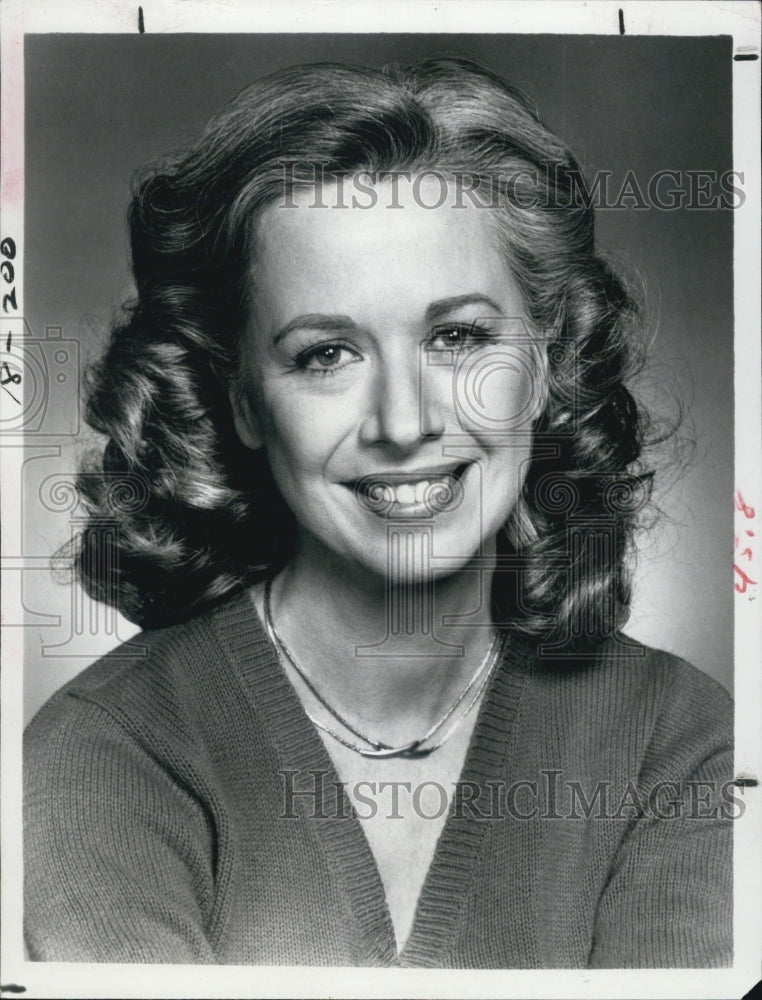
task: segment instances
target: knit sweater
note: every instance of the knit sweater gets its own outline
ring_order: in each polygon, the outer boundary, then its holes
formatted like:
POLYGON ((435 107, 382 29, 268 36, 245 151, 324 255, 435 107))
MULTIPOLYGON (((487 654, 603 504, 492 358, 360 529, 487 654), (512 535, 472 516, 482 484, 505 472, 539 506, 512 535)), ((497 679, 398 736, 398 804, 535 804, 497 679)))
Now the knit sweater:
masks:
POLYGON ((723 688, 685 662, 617 636, 586 662, 551 668, 525 640, 512 639, 482 703, 459 783, 419 899, 413 930, 399 954, 381 880, 359 818, 341 787, 323 744, 278 662, 248 595, 242 594, 182 625, 140 634, 146 656, 128 659, 120 650, 94 664, 53 696, 28 727, 25 753, 25 925, 30 956, 34 960, 492 968, 715 966, 731 963, 731 819, 740 812, 732 784, 732 703, 723 688))

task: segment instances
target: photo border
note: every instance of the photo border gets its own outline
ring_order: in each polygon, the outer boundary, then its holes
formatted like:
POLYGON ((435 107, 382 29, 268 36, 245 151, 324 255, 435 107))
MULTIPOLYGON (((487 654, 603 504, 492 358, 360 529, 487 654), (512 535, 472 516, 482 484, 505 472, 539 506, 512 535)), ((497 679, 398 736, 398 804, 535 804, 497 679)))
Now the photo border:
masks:
MULTIPOLYGON (((735 405, 735 488, 758 513, 762 508, 762 395, 760 371, 760 7, 752 0, 733 3, 689 2, 586 3, 575 0, 552 0, 543 4, 481 0, 388 0, 359 4, 341 0, 328 4, 303 0, 282 4, 263 2, 194 3, 148 2, 141 5, 80 0, 52 5, 35 0, 5 0, 0 9, 0 39, 2 62, 0 197, 2 236, 16 239, 15 280, 17 311, 2 314, 3 333, 23 328, 24 190, 24 35, 28 33, 237 32, 386 32, 392 23, 395 31, 530 34, 733 35, 733 166, 744 171, 745 203, 734 211, 735 405)), ((762 894, 762 794, 758 784, 762 763, 759 714, 762 699, 762 594, 758 585, 737 596, 735 606, 736 779, 744 781, 744 820, 734 823, 735 959, 732 969, 672 970, 463 970, 125 965, 33 962, 25 960, 22 937, 21 728, 23 697, 23 630, 3 629, 1 690, 2 706, 2 987, 23 987, 25 997, 290 997, 303 996, 362 997, 689 997, 742 996, 762 976, 762 924, 757 903, 762 894)), ((18 482, 24 452, 22 439, 6 435, 0 443, 2 467, 3 575, 18 572, 13 553, 20 552, 21 499, 7 484, 18 482)), ((13 588, 2 588, 4 621, 19 613, 12 605, 13 588)), ((7 417, 10 400, 2 394, 0 416, 7 417)))

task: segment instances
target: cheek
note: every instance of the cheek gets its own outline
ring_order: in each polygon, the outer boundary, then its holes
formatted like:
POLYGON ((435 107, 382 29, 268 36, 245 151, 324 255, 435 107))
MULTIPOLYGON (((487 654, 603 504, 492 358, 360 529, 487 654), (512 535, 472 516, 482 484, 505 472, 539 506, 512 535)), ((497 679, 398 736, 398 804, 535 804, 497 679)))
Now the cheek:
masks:
POLYGON ((516 436, 524 440, 544 406, 544 382, 531 348, 496 345, 465 358, 459 365, 455 377, 455 399, 459 420, 463 428, 478 436, 483 432, 490 437, 497 435, 509 439, 516 436))
POLYGON ((485 491, 498 503, 502 502, 507 507, 505 514, 509 514, 520 494, 524 484, 531 461, 531 439, 521 443, 517 441, 512 446, 496 448, 490 453, 485 480, 485 491))
POLYGON ((300 473, 322 470, 345 433, 346 414, 338 401, 312 398, 280 386, 271 393, 267 393, 260 404, 260 419, 264 433, 265 449, 276 479, 298 480, 300 473))

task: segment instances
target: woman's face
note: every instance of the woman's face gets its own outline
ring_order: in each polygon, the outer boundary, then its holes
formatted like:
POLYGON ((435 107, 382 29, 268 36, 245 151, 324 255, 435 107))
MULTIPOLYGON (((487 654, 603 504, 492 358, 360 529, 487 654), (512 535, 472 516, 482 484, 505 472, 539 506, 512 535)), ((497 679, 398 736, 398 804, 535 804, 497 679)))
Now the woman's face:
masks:
POLYGON ((531 444, 531 427, 543 404, 544 388, 537 346, 523 323, 523 299, 499 251, 484 208, 459 204, 454 190, 439 208, 425 207, 441 200, 440 184, 429 177, 417 186, 399 184, 394 203, 390 182, 377 186, 374 207, 349 207, 350 198, 332 186, 295 195, 290 208, 273 202, 261 216, 252 281, 250 326, 244 339, 243 362, 247 399, 234 401, 237 431, 248 448, 265 448, 276 483, 297 521, 299 556, 337 557, 349 572, 360 570, 383 576, 389 572, 389 533, 396 525, 411 540, 430 533, 432 565, 417 557, 398 570, 406 582, 430 573, 436 576, 462 570, 479 551, 491 551, 490 543, 513 509, 524 481, 531 444))

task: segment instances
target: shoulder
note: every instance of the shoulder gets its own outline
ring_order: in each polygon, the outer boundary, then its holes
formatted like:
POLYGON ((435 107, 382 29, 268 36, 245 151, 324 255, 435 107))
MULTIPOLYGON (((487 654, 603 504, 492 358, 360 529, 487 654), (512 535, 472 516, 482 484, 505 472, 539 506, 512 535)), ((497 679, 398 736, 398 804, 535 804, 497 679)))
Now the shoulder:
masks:
POLYGON ((711 773, 728 780, 733 776, 734 711, 732 697, 720 683, 682 658, 663 650, 650 648, 629 640, 634 650, 643 652, 631 662, 620 662, 621 650, 610 653, 612 674, 629 675, 629 684, 625 686, 630 716, 639 723, 648 740, 642 761, 643 773, 651 771, 660 772, 667 762, 689 778, 711 773))
POLYGON ((182 623, 159 629, 146 630, 99 659, 57 691, 32 719, 25 733, 26 752, 33 760, 36 746, 44 750, 65 734, 82 739, 93 726, 104 727, 106 716, 112 729, 124 731, 139 742, 156 742, 163 734, 170 735, 174 743, 189 745, 196 739, 214 706, 225 696, 225 691, 236 684, 235 656, 231 648, 231 639, 241 627, 255 634, 261 630, 247 594, 238 593, 221 604, 182 623))
POLYGON ((660 719, 667 725, 671 719, 693 719, 699 727, 713 720, 719 725, 733 728, 733 703, 730 694, 719 682, 681 657, 664 650, 647 646, 622 634, 618 634, 603 645, 600 651, 598 665, 605 689, 615 701, 623 700, 653 720, 660 719))
POLYGON ((200 715, 199 677, 214 655, 208 620, 195 620, 169 629, 148 631, 101 659, 57 692, 39 711, 25 732, 24 771, 25 924, 30 955, 37 960, 80 961, 213 961, 205 931, 212 914, 215 823, 209 804, 216 791, 207 737, 195 724, 200 715))
POLYGON ((534 671, 533 711, 567 746, 586 747, 590 753, 613 764, 616 758, 634 774, 642 774, 650 770, 660 771, 666 766, 686 777, 708 760, 720 760, 723 773, 732 770, 733 703, 729 694, 718 682, 683 659, 667 651, 651 648, 620 634, 603 643, 587 658, 566 663, 538 658, 534 671))
MULTIPOLYGON (((647 646, 619 632, 601 644, 588 656, 566 663, 550 663, 549 674, 557 680, 564 676, 573 678, 570 687, 577 685, 614 706, 638 707, 649 716, 656 716, 673 706, 686 712, 716 713, 722 716, 732 713, 732 698, 720 683, 679 656, 664 650, 647 646)), ((544 671, 543 660, 540 656, 540 670, 544 671)))
POLYGON ((567 692, 572 697, 583 695, 608 701, 613 705, 640 705, 650 714, 658 713, 671 704, 680 703, 684 708, 716 710, 722 715, 732 710, 732 698, 720 683, 679 656, 664 650, 647 646, 621 633, 617 633, 590 651, 572 658, 559 658, 541 648, 537 651, 533 675, 541 684, 567 692))

